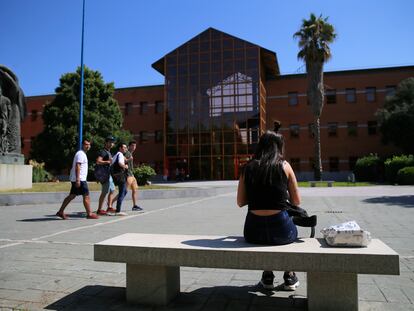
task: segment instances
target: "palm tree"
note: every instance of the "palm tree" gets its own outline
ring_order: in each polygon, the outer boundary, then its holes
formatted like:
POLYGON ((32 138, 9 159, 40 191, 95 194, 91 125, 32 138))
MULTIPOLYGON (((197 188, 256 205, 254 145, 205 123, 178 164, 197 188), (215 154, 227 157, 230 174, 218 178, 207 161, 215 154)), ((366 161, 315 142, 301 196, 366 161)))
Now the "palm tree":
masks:
POLYGON ((312 13, 308 20, 303 19, 300 30, 293 35, 299 40, 299 46, 300 50, 298 54, 298 59, 304 60, 306 66, 308 85, 308 99, 311 106, 314 118, 315 157, 315 167, 314 176, 315 180, 321 180, 322 170, 320 132, 320 117, 322 112, 324 100, 323 69, 323 64, 330 59, 331 55, 329 44, 333 42, 336 37, 334 26, 327 22, 328 17, 323 18, 321 14, 318 18, 312 13))

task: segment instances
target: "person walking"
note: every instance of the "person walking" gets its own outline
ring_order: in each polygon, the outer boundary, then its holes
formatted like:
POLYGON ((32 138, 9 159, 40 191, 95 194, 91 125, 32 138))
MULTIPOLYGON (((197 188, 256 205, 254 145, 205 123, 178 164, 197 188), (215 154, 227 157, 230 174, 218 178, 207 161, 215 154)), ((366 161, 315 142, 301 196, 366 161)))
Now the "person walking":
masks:
POLYGON ((135 152, 137 143, 134 140, 129 142, 127 151, 125 154, 126 161, 128 166, 127 175, 127 186, 131 191, 132 200, 133 204, 132 211, 144 212, 143 208, 137 205, 138 195, 138 184, 136 179, 133 173, 133 153, 135 152))
MULTIPOLYGON (((248 210, 245 221, 244 230, 244 238, 249 243, 267 245, 280 245, 293 243, 297 238, 297 228, 286 211, 288 199, 293 206, 299 206, 300 202, 300 197, 296 178, 293 170, 289 163, 285 161, 283 153, 284 147, 283 136, 272 131, 267 131, 260 138, 253 159, 246 164, 239 179, 237 195, 237 203, 240 208, 248 204, 248 210)), ((283 290, 295 290, 299 285, 299 281, 296 275, 293 271, 286 271, 283 276, 284 282, 282 286, 283 290)), ((274 275, 272 271, 264 271, 260 282, 264 289, 273 289, 274 275)))
POLYGON ((109 212, 115 212, 116 210, 112 207, 113 193, 115 190, 115 186, 113 182, 112 176, 110 174, 110 166, 112 162, 112 156, 110 150, 113 148, 115 139, 112 136, 108 136, 105 140, 104 148, 100 151, 96 160, 96 165, 95 172, 100 170, 105 179, 101 183, 101 192, 98 203, 98 208, 96 213, 99 215, 105 215, 109 212), (103 205, 106 195, 108 195, 107 202, 107 211, 103 210, 103 205))
POLYGON ((95 219, 100 218, 95 213, 91 212, 90 203, 89 191, 87 182, 88 166, 88 161, 86 153, 90 148, 91 144, 89 140, 83 138, 82 145, 82 150, 77 151, 74 157, 72 167, 70 173, 71 188, 70 193, 64 200, 59 210, 55 215, 59 217, 64 220, 70 218, 63 212, 67 206, 76 196, 81 195, 83 196, 83 202, 86 212, 86 219, 95 219))
POLYGON ((116 198, 116 209, 115 213, 113 212, 107 212, 107 216, 127 216, 127 213, 121 211, 122 203, 127 193, 126 180, 126 173, 128 166, 125 161, 125 154, 127 150, 126 144, 122 142, 118 144, 118 151, 112 159, 111 174, 113 178, 114 184, 118 186, 118 194, 116 198))
MULTIPOLYGON (((125 153, 124 158, 125 156, 125 161, 128 166, 127 173, 127 189, 130 189, 133 203, 132 211, 143 212, 144 212, 144 209, 137 205, 138 187, 137 181, 133 173, 133 153, 135 152, 137 143, 133 140, 134 141, 130 141, 128 145, 128 149, 125 153)), ((113 200, 113 201, 117 201, 118 196, 116 196, 113 200)))

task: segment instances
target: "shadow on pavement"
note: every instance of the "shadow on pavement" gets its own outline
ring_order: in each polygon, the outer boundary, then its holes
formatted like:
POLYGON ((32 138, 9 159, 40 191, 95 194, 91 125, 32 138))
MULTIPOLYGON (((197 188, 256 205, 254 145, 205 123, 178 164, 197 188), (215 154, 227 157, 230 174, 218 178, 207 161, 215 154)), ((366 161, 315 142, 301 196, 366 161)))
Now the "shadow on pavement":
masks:
POLYGON ((224 310, 227 306, 232 310, 246 310, 248 306, 255 306, 258 310, 262 307, 271 307, 277 310, 282 309, 307 310, 307 301, 306 297, 292 294, 286 295, 282 295, 276 291, 264 291, 255 286, 227 286, 201 287, 190 292, 181 292, 169 305, 160 307, 152 306, 136 305, 125 302, 125 288, 99 285, 91 285, 82 288, 75 292, 68 295, 45 307, 46 310, 119 310, 165 311, 172 310, 196 310, 211 311, 224 310))
POLYGON ((406 195, 402 196, 385 196, 372 198, 364 199, 363 202, 366 203, 377 204, 396 205, 408 208, 413 208, 414 206, 414 195, 406 195))
MULTIPOLYGON (((63 220, 54 214, 52 215, 45 215, 44 217, 38 218, 34 218, 22 219, 16 221, 25 222, 37 222, 50 221, 63 220)), ((75 213, 69 214, 65 214, 70 218, 65 221, 69 220, 74 219, 86 218, 86 213, 84 212, 77 212, 75 213)))

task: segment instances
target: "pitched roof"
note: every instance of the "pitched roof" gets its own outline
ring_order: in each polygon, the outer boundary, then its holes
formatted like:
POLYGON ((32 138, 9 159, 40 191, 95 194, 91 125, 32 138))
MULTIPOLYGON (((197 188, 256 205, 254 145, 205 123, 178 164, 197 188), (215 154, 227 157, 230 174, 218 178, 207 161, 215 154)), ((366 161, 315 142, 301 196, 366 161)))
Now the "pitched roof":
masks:
POLYGON ((188 43, 201 37, 209 36, 211 34, 220 35, 220 34, 228 38, 232 38, 239 41, 243 42, 247 45, 257 47, 260 49, 260 58, 264 65, 265 75, 267 79, 274 78, 280 74, 276 53, 255 44, 223 32, 213 28, 209 26, 209 28, 197 35, 173 50, 152 64, 153 68, 165 76, 164 68, 165 62, 165 57, 171 54, 176 53, 179 49, 183 47, 188 43))

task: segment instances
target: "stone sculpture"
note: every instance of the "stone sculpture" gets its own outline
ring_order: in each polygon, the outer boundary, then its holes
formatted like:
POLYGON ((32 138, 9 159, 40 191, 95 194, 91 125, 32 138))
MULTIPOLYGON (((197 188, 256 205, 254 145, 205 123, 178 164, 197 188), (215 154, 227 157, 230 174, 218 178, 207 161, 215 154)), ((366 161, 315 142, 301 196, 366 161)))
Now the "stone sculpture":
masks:
POLYGON ((6 66, 0 65, 0 109, 1 107, 0 122, 1 127, 0 130, 0 155, 4 156, 8 154, 13 155, 21 155, 21 141, 20 124, 26 114, 26 106, 23 92, 19 84, 18 79, 14 73, 8 68, 6 66))

